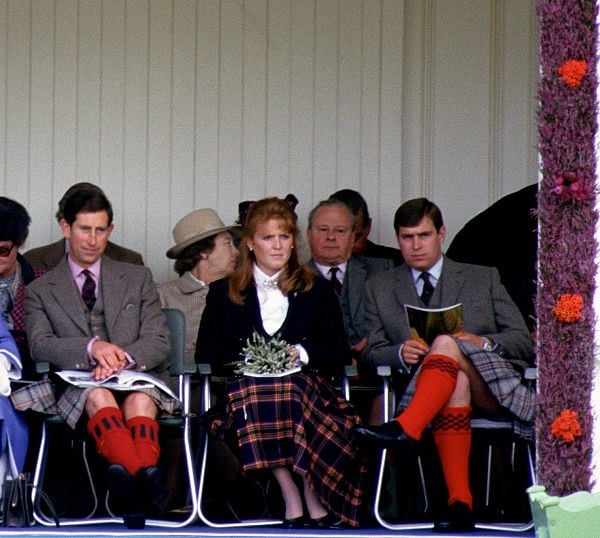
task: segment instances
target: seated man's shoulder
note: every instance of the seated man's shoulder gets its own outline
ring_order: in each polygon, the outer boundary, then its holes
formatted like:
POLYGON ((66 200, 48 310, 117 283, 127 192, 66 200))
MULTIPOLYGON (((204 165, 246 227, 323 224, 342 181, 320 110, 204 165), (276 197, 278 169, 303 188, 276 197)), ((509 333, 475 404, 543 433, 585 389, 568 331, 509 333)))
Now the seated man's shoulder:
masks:
POLYGON ((395 266, 391 259, 385 258, 376 257, 361 255, 356 255, 352 257, 365 267, 366 267, 370 277, 374 275, 391 269, 395 266))
POLYGON ((104 254, 113 260, 121 262, 128 263, 136 265, 143 265, 143 259, 140 253, 114 243, 109 241, 107 244, 106 249, 104 254))

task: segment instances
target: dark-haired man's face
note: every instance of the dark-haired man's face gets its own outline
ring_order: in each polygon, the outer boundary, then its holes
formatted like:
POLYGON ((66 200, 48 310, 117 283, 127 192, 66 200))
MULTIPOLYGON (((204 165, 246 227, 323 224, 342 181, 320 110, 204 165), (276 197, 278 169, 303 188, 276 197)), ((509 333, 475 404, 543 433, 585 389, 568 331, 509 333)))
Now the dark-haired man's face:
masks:
POLYGON ((427 271, 439 260, 442 255, 442 246, 445 239, 446 231, 444 225, 437 231, 432 220, 428 217, 424 217, 417 226, 411 227, 406 227, 400 226, 398 233, 398 243, 405 262, 410 267, 422 271, 427 271))
POLYGON ((359 211, 355 216, 354 242, 352 250, 352 254, 359 255, 363 253, 366 247, 366 242, 371 230, 371 223, 370 219, 366 221, 362 212, 359 211))
POLYGON ((74 223, 69 225, 65 219, 61 220, 61 227, 64 236, 69 242, 69 257, 78 265, 84 268, 90 267, 101 257, 104 252, 114 225, 109 224, 109 216, 105 210, 96 212, 81 212, 77 214, 74 223))

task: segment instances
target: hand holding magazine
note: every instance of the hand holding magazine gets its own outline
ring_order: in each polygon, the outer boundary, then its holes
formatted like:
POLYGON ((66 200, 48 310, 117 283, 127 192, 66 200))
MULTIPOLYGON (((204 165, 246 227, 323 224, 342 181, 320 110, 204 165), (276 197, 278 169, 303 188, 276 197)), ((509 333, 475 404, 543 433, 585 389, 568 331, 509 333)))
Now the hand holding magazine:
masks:
POLYGON ((463 325, 462 304, 459 303, 445 308, 424 308, 408 305, 404 305, 410 328, 411 338, 420 341, 429 346, 437 336, 442 334, 459 335, 463 332, 463 325))
POLYGON ((145 388, 156 387, 175 399, 179 399, 165 383, 149 374, 133 370, 122 370, 109 376, 105 379, 100 381, 93 378, 90 371, 72 370, 62 370, 55 373, 62 378, 66 382, 79 387, 96 387, 100 386, 108 388, 112 390, 131 390, 135 388, 145 388))

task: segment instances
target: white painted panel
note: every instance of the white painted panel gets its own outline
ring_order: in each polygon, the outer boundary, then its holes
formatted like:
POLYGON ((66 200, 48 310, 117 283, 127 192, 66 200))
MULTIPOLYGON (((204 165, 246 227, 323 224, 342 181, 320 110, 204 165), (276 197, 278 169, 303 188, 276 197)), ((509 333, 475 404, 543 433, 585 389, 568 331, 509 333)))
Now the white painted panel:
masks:
POLYGON ((155 271, 157 280, 161 280, 162 270, 166 265, 164 252, 171 239, 171 229, 168 217, 172 167, 171 154, 172 118, 172 94, 173 90, 172 75, 172 45, 173 15, 172 4, 161 0, 152 0, 150 4, 149 37, 149 58, 148 135, 146 204, 139 209, 145 210, 147 241, 146 261, 155 271))
POLYGON ((30 176, 25 185, 29 192, 27 197, 21 200, 36 220, 32 224, 27 244, 42 244, 52 236, 51 231, 55 229, 58 236, 58 226, 54 218, 56 203, 52 195, 54 179, 53 174, 54 106, 52 95, 54 53, 54 2, 50 0, 42 2, 33 2, 31 13, 31 86, 30 117, 30 176), (43 186, 46 196, 38 196, 39 190, 36 186, 43 186))
MULTIPOLYGON (((288 185, 291 127, 290 107, 291 51, 290 45, 292 1, 287 0, 271 3, 268 20, 269 41, 267 63, 267 138, 266 142, 267 162, 267 182, 273 181, 284 185, 288 185)), ((267 194, 254 186, 253 192, 255 196, 263 196, 267 194)))
POLYGON ((348 0, 341 3, 340 10, 339 25, 338 88, 338 113, 337 122, 338 136, 337 159, 337 187, 348 187, 359 188, 361 147, 361 52, 362 20, 359 0, 348 0))
MULTIPOLYGON (((54 107, 54 157, 53 161, 54 169, 53 173, 54 177, 53 187, 54 193, 52 206, 47 209, 54 214, 57 208, 56 204, 69 187, 80 180, 77 174, 77 142, 78 134, 77 130, 78 86, 77 69, 78 47, 78 2, 74 0, 57 0, 55 6, 55 16, 54 35, 55 43, 54 66, 54 82, 53 87, 48 89, 53 93, 54 107)), ((62 237, 58 227, 54 227, 53 238, 62 237)))
MULTIPOLYGON (((196 123, 195 152, 195 206, 200 207, 217 207, 218 150, 219 144, 219 60, 220 56, 219 37, 220 4, 211 0, 198 1, 197 31, 196 29, 197 49, 195 110, 196 123)), ((221 215, 225 222, 233 222, 225 219, 225 215, 221 215)))
MULTIPOLYGON (((410 35, 405 38, 403 23, 403 3, 391 0, 383 2, 382 12, 381 61, 380 159, 379 194, 379 204, 374 208, 372 233, 374 241, 393 246, 397 245, 392 223, 394 211, 402 201, 404 183, 412 180, 413 176, 405 177, 402 172, 403 159, 406 152, 419 150, 420 144, 419 131, 414 129, 414 125, 405 125, 403 113, 420 109, 417 102, 410 102, 410 106, 404 108, 404 92, 416 89, 409 84, 414 82, 418 92, 420 78, 409 80, 408 88, 403 84, 403 66, 415 67, 423 62, 413 62, 404 60, 404 45, 411 42, 410 35), (404 133, 411 133, 405 139, 401 138, 404 133)), ((418 26, 418 18, 405 26, 411 29, 418 26)))
POLYGON ((101 120, 102 62, 102 2, 87 1, 79 3, 76 15, 77 19, 73 29, 76 33, 77 38, 76 77, 77 106, 76 114, 76 181, 88 181, 99 184, 110 193, 110 184, 101 176, 100 167, 100 158, 101 142, 100 138, 101 120))
POLYGON ((123 199, 122 226, 124 234, 123 245, 140 252, 147 262, 146 203, 148 171, 149 79, 149 5, 145 0, 127 1, 125 15, 124 58, 125 63, 124 78, 123 139, 124 144, 123 167, 123 199))
MULTIPOLYGON (((314 109, 315 53, 314 44, 315 26, 313 2, 305 1, 301 2, 293 2, 291 16, 292 30, 290 38, 291 67, 290 78, 290 119, 289 174, 287 184, 282 181, 278 187, 271 187, 269 194, 282 197, 291 192, 300 200, 297 209, 300 229, 305 228, 308 213, 311 208, 312 181, 314 169, 314 109)), ((305 244, 301 243, 299 247, 301 258, 305 244)))
POLYGON ((194 202, 194 156, 195 134, 195 81, 196 43, 195 39, 196 19, 196 8, 194 2, 182 2, 174 4, 173 21, 174 28, 173 41, 173 91, 172 100, 173 104, 172 133, 172 161, 170 197, 170 214, 171 228, 184 215, 195 209, 194 202))
POLYGON ((29 118, 30 72, 30 44, 29 40, 30 18, 30 4, 26 2, 13 2, 9 2, 8 9, 7 42, 5 52, 7 65, 6 74, 6 105, 5 128, 10 134, 6 141, 6 159, 5 164, 6 182, 10 189, 11 195, 23 202, 27 192, 27 186, 29 175, 29 118))
MULTIPOLYGON (((267 32, 267 3, 263 0, 245 3, 243 14, 243 80, 241 140, 242 145, 240 199, 246 199, 254 193, 266 188, 267 181, 266 174, 266 121, 267 49, 268 45, 267 32)), ((237 218, 237 204, 239 200, 231 199, 228 209, 237 218)))

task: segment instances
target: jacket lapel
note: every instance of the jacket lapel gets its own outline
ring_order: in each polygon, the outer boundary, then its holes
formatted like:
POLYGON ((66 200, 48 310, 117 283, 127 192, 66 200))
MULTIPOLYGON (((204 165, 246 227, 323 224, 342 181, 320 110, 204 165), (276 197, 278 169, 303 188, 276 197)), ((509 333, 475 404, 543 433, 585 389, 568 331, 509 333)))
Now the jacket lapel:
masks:
POLYGON ((102 289, 102 299, 104 307, 105 322, 108 334, 113 339, 115 324, 123 307, 123 303, 128 298, 127 280, 127 276, 117 268, 110 258, 103 256, 102 260, 100 284, 102 289), (110 290, 110 293, 105 293, 105 290, 110 290))
POLYGON ((461 292, 465 284, 465 277, 461 266, 448 258, 444 257, 442 272, 440 281, 438 284, 441 288, 441 305, 445 306, 449 306, 457 303, 461 292))
POLYGON ((85 332, 89 334, 89 329, 82 306, 82 304, 78 289, 74 281, 65 257, 51 274, 51 279, 49 283, 51 287, 51 292, 58 306, 63 309, 66 314, 73 322, 77 326, 85 332))

